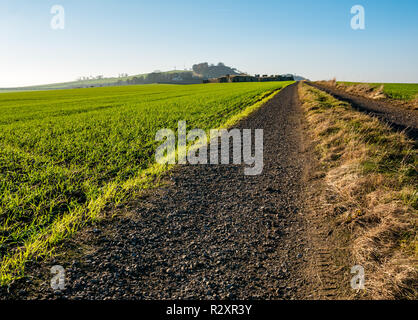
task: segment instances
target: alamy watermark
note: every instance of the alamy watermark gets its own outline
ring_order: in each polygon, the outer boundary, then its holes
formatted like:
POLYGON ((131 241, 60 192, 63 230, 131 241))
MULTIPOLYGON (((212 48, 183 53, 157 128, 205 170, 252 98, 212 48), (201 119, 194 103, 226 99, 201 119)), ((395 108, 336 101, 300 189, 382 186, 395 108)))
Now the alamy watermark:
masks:
POLYGON ((51 274, 53 274, 54 275, 51 280, 51 288, 55 291, 60 291, 65 289, 65 270, 62 266, 58 265, 55 265, 51 267, 51 274))
POLYGON ((355 15, 351 18, 351 28, 354 30, 365 30, 365 8, 361 5, 356 5, 351 8, 351 14, 355 15))
POLYGON ((232 139, 232 164, 239 164, 245 163, 248 167, 244 168, 244 175, 258 175, 262 173, 263 167, 263 129, 254 129, 254 148, 252 142, 252 129, 234 129, 230 130, 222 129, 211 129, 208 139, 205 131, 201 129, 193 129, 186 133, 187 126, 186 121, 178 121, 177 139, 174 131, 170 129, 162 129, 157 132, 155 138, 156 141, 164 141, 156 150, 155 158, 157 163, 162 164, 175 164, 177 155, 177 164, 230 164, 230 139, 232 139), (219 136, 221 143, 221 155, 219 160, 219 136), (210 146, 210 151, 208 156, 208 143, 210 146), (188 147, 192 142, 193 144, 188 147))
POLYGON ((61 30, 65 28, 65 11, 63 6, 61 5, 53 5, 51 8, 50 13, 54 15, 51 20, 50 25, 53 30, 57 30, 61 29, 61 30))
POLYGON ((356 265, 351 268, 351 273, 356 275, 352 277, 350 284, 351 284, 351 288, 355 290, 364 290, 365 288, 365 275, 364 268, 360 265, 356 265))

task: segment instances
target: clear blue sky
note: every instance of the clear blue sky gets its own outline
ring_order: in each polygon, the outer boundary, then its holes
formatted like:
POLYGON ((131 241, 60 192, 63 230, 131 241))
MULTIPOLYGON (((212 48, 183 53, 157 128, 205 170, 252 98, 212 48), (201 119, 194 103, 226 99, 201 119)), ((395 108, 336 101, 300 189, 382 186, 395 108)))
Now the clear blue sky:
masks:
POLYGON ((383 82, 418 82, 418 0, 389 1, 385 0, 291 0, 168 0, 136 1, 120 0, 0 0, 0 87, 5 87, 71 81, 80 76, 95 75, 115 76, 119 73, 135 74, 162 70, 189 68, 195 63, 203 62, 216 63, 220 61, 250 73, 296 73, 315 80, 335 77, 340 80, 383 82), (366 29, 354 31, 350 28, 351 7, 357 4, 363 5, 366 12, 366 29), (52 18, 51 7, 56 4, 62 5, 65 10, 65 30, 52 30, 49 24, 52 18))

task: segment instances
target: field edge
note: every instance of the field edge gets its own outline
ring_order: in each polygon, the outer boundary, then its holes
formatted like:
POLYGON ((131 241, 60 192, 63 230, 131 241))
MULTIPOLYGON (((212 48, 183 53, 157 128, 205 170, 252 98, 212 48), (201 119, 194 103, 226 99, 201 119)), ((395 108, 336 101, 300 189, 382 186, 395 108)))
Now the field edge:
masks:
MULTIPOLYGON (((79 230, 84 226, 103 219, 102 212, 110 206, 120 206, 137 195, 142 191, 147 189, 156 188, 160 185, 160 179, 172 169, 175 165, 165 165, 155 164, 150 167, 140 172, 137 176, 126 181, 121 185, 111 182, 104 189, 101 196, 91 202, 85 207, 79 207, 74 210, 68 212, 60 219, 55 221, 48 229, 28 240, 23 247, 21 247, 12 254, 4 256, 0 270, 0 286, 6 286, 16 280, 25 276, 25 265, 32 260, 37 260, 47 256, 53 257, 58 245, 75 234, 79 230)), ((218 129, 226 129, 231 127, 257 110, 270 100, 283 89, 295 82, 291 82, 281 87, 269 92, 260 97, 259 101, 245 108, 240 112, 225 121, 218 129)))

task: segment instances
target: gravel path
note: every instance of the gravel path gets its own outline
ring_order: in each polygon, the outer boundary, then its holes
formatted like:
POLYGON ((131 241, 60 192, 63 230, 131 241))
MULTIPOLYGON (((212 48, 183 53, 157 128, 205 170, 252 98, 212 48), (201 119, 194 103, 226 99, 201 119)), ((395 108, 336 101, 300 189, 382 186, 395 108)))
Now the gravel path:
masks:
POLYGON ((355 108, 373 115, 390 124, 393 128, 401 131, 405 130, 406 134, 414 140, 418 139, 418 110, 412 110, 402 109, 396 106, 391 105, 386 102, 374 100, 349 93, 330 86, 310 82, 306 82, 310 85, 316 88, 324 91, 338 99, 348 102, 355 108))
POLYGON ((303 150, 301 121, 302 117, 295 84, 284 89, 255 113, 238 124, 237 128, 264 129, 264 170, 260 176, 244 176, 242 165, 194 165, 180 166, 172 172, 165 187, 153 191, 133 205, 128 215, 103 224, 84 232, 83 247, 89 249, 71 262, 58 259, 51 264, 62 264, 66 270, 66 289, 60 294, 53 293, 49 286, 51 262, 48 266, 32 268, 33 280, 28 280, 31 284, 12 293, 16 297, 53 299, 59 297, 74 299, 255 299, 311 298, 310 286, 304 275, 304 269, 308 263, 310 251, 306 236, 306 224, 303 215, 303 194, 308 157, 308 153, 303 150))

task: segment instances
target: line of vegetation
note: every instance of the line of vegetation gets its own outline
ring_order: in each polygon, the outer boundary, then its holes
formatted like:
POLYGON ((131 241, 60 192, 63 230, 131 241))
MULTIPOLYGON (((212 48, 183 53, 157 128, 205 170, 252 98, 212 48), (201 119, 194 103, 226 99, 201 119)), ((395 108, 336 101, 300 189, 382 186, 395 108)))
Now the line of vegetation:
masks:
POLYGON ((4 285, 24 275, 24 266, 28 261, 52 254, 61 241, 81 228, 87 223, 99 218, 105 207, 110 204, 116 205, 122 203, 141 190, 158 184, 158 179, 169 167, 155 164, 154 151, 158 144, 155 140, 155 133, 163 127, 177 131, 178 120, 185 120, 189 126, 207 130, 231 124, 255 109, 290 82, 270 82, 264 83, 220 84, 183 86, 165 85, 131 86, 37 92, 9 93, 0 95, 0 256, 2 260, 0 270, 0 284, 4 285))
POLYGON ((365 267, 366 285, 366 296, 374 299, 405 298, 417 299, 418 295, 416 283, 418 276, 416 261, 418 253, 417 224, 418 196, 418 151, 413 141, 408 139, 405 134, 392 131, 389 126, 370 116, 354 110, 348 103, 342 102, 323 92, 303 84, 300 88, 300 95, 306 115, 310 133, 315 143, 317 152, 326 175, 324 179, 328 192, 337 196, 324 204, 324 211, 331 217, 343 234, 348 234, 350 238, 350 251, 352 255, 352 263, 365 267))

